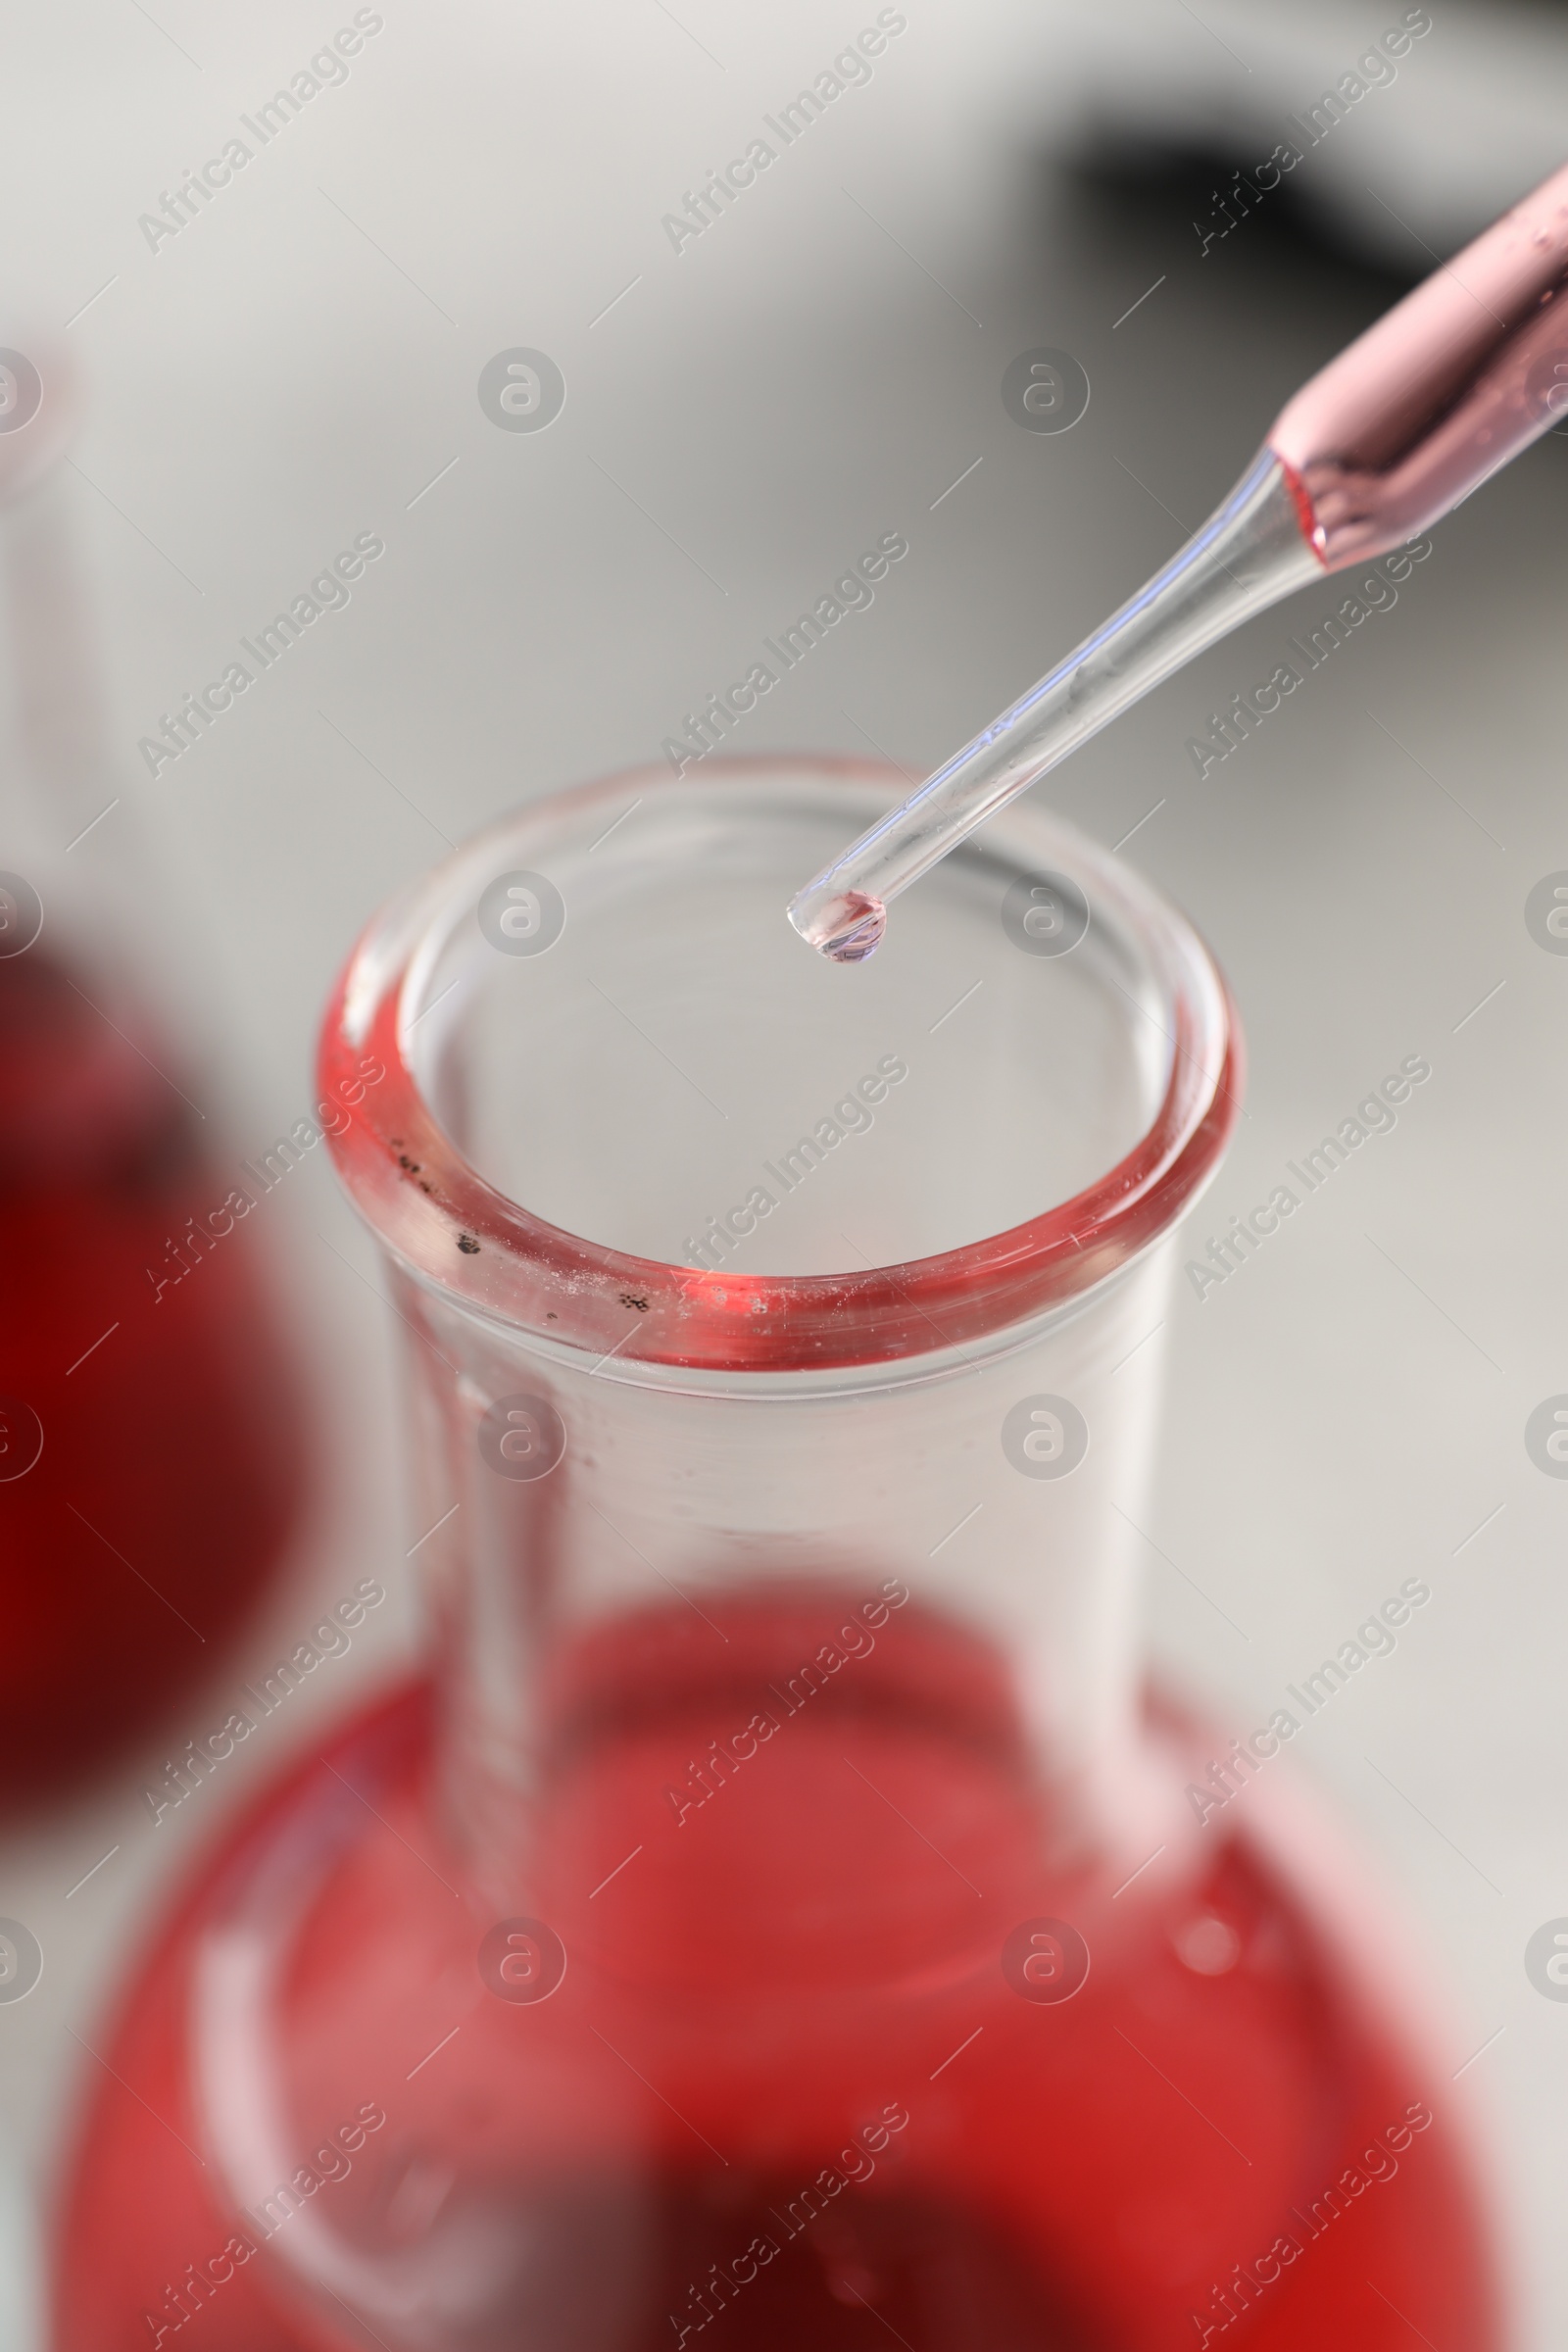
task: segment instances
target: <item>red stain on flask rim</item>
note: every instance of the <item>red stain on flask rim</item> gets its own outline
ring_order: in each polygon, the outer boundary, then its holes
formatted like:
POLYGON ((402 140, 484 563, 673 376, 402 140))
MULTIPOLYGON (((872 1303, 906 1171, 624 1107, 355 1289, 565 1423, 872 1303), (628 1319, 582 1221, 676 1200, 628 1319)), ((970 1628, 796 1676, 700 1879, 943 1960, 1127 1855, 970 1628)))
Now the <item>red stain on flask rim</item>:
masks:
POLYGON ((548 864, 550 833, 586 841, 634 797, 773 789, 791 772, 897 793, 906 779, 875 761, 813 755, 711 761, 679 785, 663 770, 628 770, 530 805, 475 838, 375 916, 354 949, 329 1001, 318 1054, 323 1089, 351 1082, 367 1054, 385 1064, 386 1080, 367 1093, 329 1148, 350 1197, 388 1251, 424 1284, 491 1319, 620 1361, 717 1372, 836 1369, 917 1356, 974 1342, 1079 1298, 1166 1234, 1213 1174, 1239 1114, 1245 1064, 1240 1025, 1225 982, 1201 939, 1162 898, 1107 853, 1074 840, 1075 853, 1136 945, 1157 989, 1172 1049, 1168 1084, 1148 1128, 1122 1159, 1080 1193, 1016 1226, 952 1251, 860 1272, 807 1276, 714 1274, 621 1252, 548 1223, 487 1182, 462 1154, 425 1101, 401 1040, 421 1008, 416 993, 433 964, 429 943, 470 915, 482 888, 507 866, 548 864))

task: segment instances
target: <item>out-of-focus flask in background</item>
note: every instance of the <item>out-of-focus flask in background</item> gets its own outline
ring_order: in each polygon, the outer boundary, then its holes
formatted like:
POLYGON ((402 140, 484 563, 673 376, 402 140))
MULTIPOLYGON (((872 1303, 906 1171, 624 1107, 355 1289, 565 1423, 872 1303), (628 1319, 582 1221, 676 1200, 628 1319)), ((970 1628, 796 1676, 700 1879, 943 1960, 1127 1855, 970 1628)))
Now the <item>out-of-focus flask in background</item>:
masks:
POLYGON ((306 1422, 297 1375, 264 1261, 246 1230, 245 1183, 188 1041, 199 1026, 174 978, 169 897, 136 814, 136 792, 106 755, 89 605, 74 544, 73 476, 66 458, 77 400, 65 358, 29 337, 26 350, 0 350, 0 587, 10 749, 0 835, 0 1809, 11 1811, 81 1780, 208 1673, 283 1556, 306 1491, 306 1422))

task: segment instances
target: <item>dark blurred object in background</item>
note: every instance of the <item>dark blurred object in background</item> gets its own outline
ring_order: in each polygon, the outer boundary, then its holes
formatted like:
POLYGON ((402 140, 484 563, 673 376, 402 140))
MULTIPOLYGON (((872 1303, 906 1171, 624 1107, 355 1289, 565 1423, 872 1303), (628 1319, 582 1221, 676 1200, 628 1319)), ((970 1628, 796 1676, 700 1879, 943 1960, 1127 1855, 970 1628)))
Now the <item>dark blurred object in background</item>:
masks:
POLYGON ((1568 13, 1560 6, 1430 9, 1393 5, 1379 18, 1323 4, 1284 11, 1211 5, 1197 13, 1135 0, 1108 19, 1085 15, 1056 35, 1049 88, 1030 91, 1036 140, 1057 163, 1146 191, 1180 227, 1192 254, 1216 259, 1233 224, 1246 224, 1249 243, 1263 220, 1407 285, 1480 231, 1562 163, 1562 92, 1568 76, 1568 13))

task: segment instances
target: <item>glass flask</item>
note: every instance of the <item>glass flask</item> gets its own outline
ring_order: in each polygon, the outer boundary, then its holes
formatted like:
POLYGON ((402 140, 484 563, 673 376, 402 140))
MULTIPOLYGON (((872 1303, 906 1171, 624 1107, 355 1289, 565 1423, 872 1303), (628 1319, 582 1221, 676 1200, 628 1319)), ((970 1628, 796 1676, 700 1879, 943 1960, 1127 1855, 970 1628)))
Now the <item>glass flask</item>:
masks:
POLYGON ((1177 1220, 1212 1174, 1236 1116, 1242 1048, 1222 979, 1186 922, 1116 858, 1022 804, 942 863, 875 962, 849 973, 807 954, 780 917, 793 879, 897 798, 901 778, 853 760, 708 761, 681 780, 642 772, 533 804, 464 849, 371 923, 327 1013, 321 1090, 347 1093, 366 1055, 387 1067, 333 1149, 384 1256, 408 1385, 413 1550, 428 1593, 429 1676, 364 1714, 254 1809, 197 1875, 141 1968, 97 2073, 63 2217, 56 2352, 204 2341, 231 2352, 632 2352, 904 2345, 911 2352, 1146 2352, 1215 2343, 1402 2352, 1411 2332, 1475 2352, 1501 2344, 1492 2257, 1448 2074, 1369 1938, 1356 1873, 1300 1806, 1287 1766, 1232 1755, 1237 1800, 1194 1802, 1223 1742, 1141 1683, 1134 1589, 1177 1220))
POLYGON ((0 854, 0 1809, 19 1808, 88 1775, 207 1674, 281 1561, 307 1487, 307 1414, 264 1261, 244 1222, 263 1190, 192 1097, 205 1091, 177 1038, 183 1033, 161 879, 104 745, 96 652, 61 465, 77 396, 63 359, 43 350, 42 407, 0 447, 0 627, 8 691, 5 822, 0 854))

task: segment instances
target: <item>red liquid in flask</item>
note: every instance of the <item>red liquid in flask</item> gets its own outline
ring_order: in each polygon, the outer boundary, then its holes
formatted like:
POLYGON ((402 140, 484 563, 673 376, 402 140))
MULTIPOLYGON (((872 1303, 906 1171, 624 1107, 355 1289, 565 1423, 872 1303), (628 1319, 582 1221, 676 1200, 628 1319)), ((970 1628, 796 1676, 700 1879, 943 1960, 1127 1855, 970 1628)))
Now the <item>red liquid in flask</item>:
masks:
POLYGON ((205 1672, 256 1597, 294 1522, 303 1480, 304 1431, 293 1377, 244 1231, 184 1250, 189 1275, 167 1245, 220 1210, 236 1178, 210 1161, 198 1114, 139 1051, 165 1057, 117 999, 117 1028, 83 997, 63 965, 38 947, 0 961, 0 1584, 7 1633, 0 1668, 0 1790, 9 1804, 78 1778, 205 1672))
MULTIPOLYGON (((1267 2352, 1397 2352, 1421 2337, 1449 2352, 1493 2352, 1502 2339, 1445 2076, 1394 2030, 1387 2005, 1313 1923, 1289 1869, 1246 1835, 1205 1830, 1178 1870, 1116 1889, 1090 1866, 1069 1866, 998 1655, 970 1632, 910 1602, 846 1643, 865 1592, 850 1586, 629 1615, 562 1650, 543 1685, 527 1916, 500 1921, 458 1890, 464 1870, 434 1828, 431 1711, 418 1693, 368 1717, 268 1802, 201 1878, 142 1973, 99 2075, 60 2259, 58 2352, 204 2340, 222 2351, 629 2352, 908 2346, 910 2352, 1144 2352, 1234 2342, 1267 2352)), ((1195 1768, 1180 1732, 1152 1726, 1148 1751, 1179 1784, 1195 1768)))

